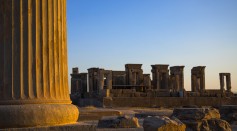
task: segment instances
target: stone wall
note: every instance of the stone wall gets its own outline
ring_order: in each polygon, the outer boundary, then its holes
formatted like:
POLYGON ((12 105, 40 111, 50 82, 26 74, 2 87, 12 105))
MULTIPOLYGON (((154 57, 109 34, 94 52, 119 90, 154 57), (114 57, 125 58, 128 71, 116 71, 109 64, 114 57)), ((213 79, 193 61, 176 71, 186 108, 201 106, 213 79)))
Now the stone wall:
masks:
POLYGON ((237 97, 220 98, 218 97, 188 97, 184 98, 174 97, 114 97, 112 98, 104 98, 103 102, 104 106, 111 107, 171 107, 186 106, 190 105, 205 106, 211 106, 230 105, 236 105, 237 103, 237 97))

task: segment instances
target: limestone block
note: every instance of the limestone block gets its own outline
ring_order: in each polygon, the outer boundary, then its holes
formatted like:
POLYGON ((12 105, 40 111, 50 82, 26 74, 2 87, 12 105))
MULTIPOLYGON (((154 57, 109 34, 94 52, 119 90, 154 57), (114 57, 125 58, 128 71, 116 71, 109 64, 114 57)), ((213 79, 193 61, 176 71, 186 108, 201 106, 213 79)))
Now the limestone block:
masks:
POLYGON ((220 119, 220 114, 218 110, 213 108, 178 108, 174 109, 172 116, 174 116, 181 120, 197 120, 208 119, 215 118, 220 119))
POLYGON ((180 108, 178 109, 174 109, 172 116, 176 116, 179 119, 187 126, 186 130, 195 131, 231 131, 231 128, 229 124, 225 120, 221 120, 220 117, 219 111, 215 109, 211 108, 180 108))
POLYGON ((156 92, 157 97, 169 97, 170 96, 170 92, 166 91, 168 92, 163 92, 157 91, 159 92, 156 92))
POLYGON ((122 94, 122 89, 112 89, 111 88, 110 93, 115 94, 122 94))
POLYGON ((215 119, 211 119, 207 120, 207 119, 200 120, 194 121, 196 120, 181 120, 186 126, 186 130, 189 131, 231 131, 231 127, 228 122, 224 121, 226 120, 219 119, 213 118, 215 119))
POLYGON ((158 117, 160 116, 156 116, 154 117, 149 117, 145 118, 144 123, 143 121, 143 125, 144 131, 185 131, 186 127, 185 124, 184 124, 179 120, 177 118, 173 117, 171 119, 168 117, 164 116, 158 117))
POLYGON ((230 124, 224 120, 218 119, 212 119, 208 120, 202 120, 202 124, 201 125, 200 130, 205 131, 232 131, 230 124))
POLYGON ((120 95, 123 97, 132 97, 133 96, 132 93, 124 93, 120 95))
POLYGON ((140 127, 139 122, 138 124, 138 119, 135 117, 123 116, 121 117, 104 117, 100 120, 99 121, 98 126, 96 127, 101 128, 136 128, 140 127))
POLYGON ((222 119, 223 119, 230 123, 236 123, 237 121, 237 105, 224 105, 222 106, 221 106, 219 110, 220 110, 221 118, 222 119))
POLYGON ((136 91, 133 89, 124 89, 123 88, 122 93, 134 93, 136 91))

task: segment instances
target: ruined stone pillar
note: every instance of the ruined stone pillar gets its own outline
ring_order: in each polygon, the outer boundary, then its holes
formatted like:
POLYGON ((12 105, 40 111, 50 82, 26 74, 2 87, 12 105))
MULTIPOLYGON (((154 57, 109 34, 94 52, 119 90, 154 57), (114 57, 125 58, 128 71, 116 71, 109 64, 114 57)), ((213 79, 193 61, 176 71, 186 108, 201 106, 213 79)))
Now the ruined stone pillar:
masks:
POLYGON ((204 73, 200 79, 200 89, 201 91, 205 91, 205 75, 204 73))
POLYGON ((231 92, 231 75, 229 74, 227 75, 226 76, 226 87, 228 92, 231 92))
POLYGON ((192 75, 191 78, 192 92, 196 92, 197 91, 196 88, 197 79, 195 75, 192 75))
POLYGON ((137 76, 136 72, 132 72, 132 77, 131 75, 132 78, 131 83, 132 85, 136 85, 137 81, 136 82, 137 78, 136 80, 137 76))
POLYGON ((201 84, 201 80, 202 79, 198 78, 196 80, 196 89, 197 91, 201 91, 201 87, 202 89, 201 84))
POLYGON ((180 71, 181 73, 179 79, 180 82, 179 83, 180 87, 179 85, 180 91, 184 91, 185 90, 184 87, 184 71, 182 70, 184 70, 184 66, 180 67, 183 69, 180 71))
POLYGON ((25 127, 42 126, 72 123, 76 122, 78 118, 79 112, 76 106, 72 105, 69 97, 68 82, 67 47, 66 24, 66 0, 1 0, 0 3, 0 80, 0 128, 8 128, 25 127))
POLYGON ((224 77, 220 72, 219 76, 220 80, 220 90, 223 91, 224 91, 224 77))
POLYGON ((101 91, 104 89, 104 70, 103 69, 99 69, 98 72, 98 76, 97 80, 98 84, 98 90, 101 91))
POLYGON ((169 90, 168 79, 169 81, 169 72, 166 72, 165 79, 165 89, 169 90))
POLYGON ((106 81, 107 89, 112 89, 112 71, 109 71, 109 73, 107 75, 106 81))
POLYGON ((156 89, 159 90, 160 88, 160 74, 158 70, 156 70, 156 81, 155 79, 156 83, 156 89))
POLYGON ((179 83, 180 79, 179 81, 179 75, 176 75, 175 78, 175 88, 178 93, 178 91, 182 91, 182 90, 179 86, 180 84, 179 83))

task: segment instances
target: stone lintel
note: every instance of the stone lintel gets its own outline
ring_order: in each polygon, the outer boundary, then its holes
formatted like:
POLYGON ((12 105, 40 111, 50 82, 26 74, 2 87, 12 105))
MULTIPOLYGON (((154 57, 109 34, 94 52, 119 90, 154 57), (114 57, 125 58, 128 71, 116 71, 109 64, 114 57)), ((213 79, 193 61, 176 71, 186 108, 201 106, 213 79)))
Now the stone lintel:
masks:
POLYGON ((125 68, 134 69, 141 69, 142 65, 143 64, 125 64, 125 68))

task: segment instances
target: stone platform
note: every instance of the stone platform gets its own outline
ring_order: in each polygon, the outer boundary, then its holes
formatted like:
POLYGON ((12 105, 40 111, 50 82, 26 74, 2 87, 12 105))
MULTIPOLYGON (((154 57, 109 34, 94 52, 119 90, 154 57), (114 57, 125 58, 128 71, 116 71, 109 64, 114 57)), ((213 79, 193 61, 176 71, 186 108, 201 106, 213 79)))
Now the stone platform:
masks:
POLYGON ((12 128, 4 129, 0 129, 0 131, 96 131, 96 126, 94 125, 88 125, 77 123, 73 124, 69 124, 65 125, 53 126, 37 127, 23 128, 12 128))

